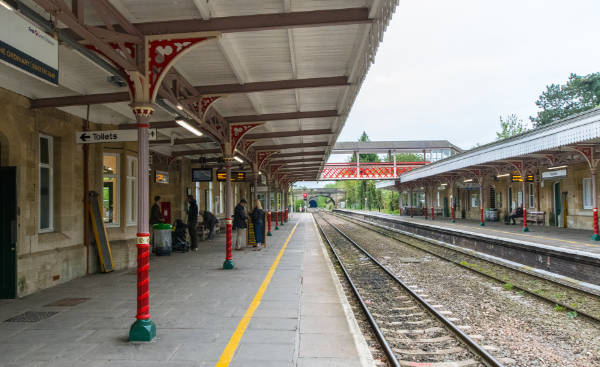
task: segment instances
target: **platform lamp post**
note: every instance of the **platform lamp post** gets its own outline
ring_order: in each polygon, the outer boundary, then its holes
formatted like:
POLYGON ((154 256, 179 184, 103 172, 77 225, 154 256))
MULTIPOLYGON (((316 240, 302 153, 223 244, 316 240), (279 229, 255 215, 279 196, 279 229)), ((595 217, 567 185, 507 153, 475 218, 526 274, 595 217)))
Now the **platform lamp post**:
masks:
POLYGON ((143 104, 137 105, 133 104, 132 109, 137 122, 138 138, 138 201, 137 246, 137 306, 136 321, 131 325, 129 335, 129 340, 136 342, 147 342, 153 340, 156 336, 156 327, 154 323, 150 318, 149 305, 149 254, 150 256, 149 226, 149 123, 150 119, 154 111, 154 107, 150 104, 143 104))

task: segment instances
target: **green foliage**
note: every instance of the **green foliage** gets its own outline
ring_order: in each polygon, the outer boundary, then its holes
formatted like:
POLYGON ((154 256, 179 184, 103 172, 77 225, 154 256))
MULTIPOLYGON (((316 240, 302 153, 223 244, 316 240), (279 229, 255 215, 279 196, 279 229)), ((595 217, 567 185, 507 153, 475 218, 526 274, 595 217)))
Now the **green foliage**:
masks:
POLYGON ((515 114, 509 114, 504 119, 501 115, 499 118, 501 127, 501 131, 496 133, 497 137, 495 138, 498 140, 508 138, 522 133, 528 130, 528 126, 515 114))
POLYGON ((570 311, 568 312, 567 313, 568 317, 573 319, 577 317, 578 315, 577 311, 570 311))
POLYGON ((514 287, 514 285, 509 282, 508 282, 503 285, 504 290, 512 290, 514 287))
POLYGON ((529 117, 537 126, 544 125, 567 117, 571 115, 583 112, 598 106, 600 102, 600 73, 594 73, 582 76, 572 73, 569 77, 567 83, 562 85, 552 84, 546 87, 535 103, 541 109, 535 117, 529 117))
POLYGON ((567 309, 563 306, 556 304, 555 303, 554 310, 558 312, 562 312, 566 310, 567 309))
MULTIPOLYGON (((395 154, 396 158, 396 162, 420 162, 424 161, 424 159, 422 155, 420 155, 412 153, 398 153, 400 154, 395 154)), ((384 159, 385 162, 393 162, 393 155, 391 156, 386 155, 384 159)))
MULTIPOLYGON (((374 153, 366 153, 364 154, 359 154, 359 162, 362 163, 369 163, 380 162, 380 159, 378 155, 374 153)), ((361 136, 358 140, 360 142, 367 142, 371 141, 365 131, 364 130, 361 136)), ((350 158, 349 162, 354 163, 356 162, 356 156, 353 154, 350 158)))

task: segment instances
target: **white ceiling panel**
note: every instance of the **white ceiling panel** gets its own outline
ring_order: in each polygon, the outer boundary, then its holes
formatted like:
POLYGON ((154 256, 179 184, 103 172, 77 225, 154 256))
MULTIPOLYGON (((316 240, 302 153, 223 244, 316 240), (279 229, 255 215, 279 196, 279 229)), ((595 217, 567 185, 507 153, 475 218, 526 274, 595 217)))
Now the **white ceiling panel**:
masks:
POLYGON ((220 84, 226 84, 237 83, 238 81, 231 69, 226 59, 219 48, 216 40, 212 40, 193 48, 178 60, 176 66, 192 85, 197 86, 220 84))
POLYGON ((270 30, 272 31, 251 32, 237 33, 229 36, 231 43, 236 50, 247 73, 248 80, 246 82, 292 79, 291 59, 288 38, 286 30, 270 30))
POLYGON ((358 25, 346 25, 342 26, 335 26, 308 28, 299 28, 293 30, 296 54, 298 77, 301 78, 324 77, 347 75, 352 53, 357 39, 359 27, 358 25))

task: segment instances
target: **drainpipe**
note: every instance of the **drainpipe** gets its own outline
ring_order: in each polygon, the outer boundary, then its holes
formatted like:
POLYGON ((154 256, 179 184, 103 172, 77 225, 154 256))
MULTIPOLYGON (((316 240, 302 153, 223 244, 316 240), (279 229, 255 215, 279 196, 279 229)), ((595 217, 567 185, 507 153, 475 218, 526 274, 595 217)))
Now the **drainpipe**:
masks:
MULTIPOLYGON (((86 251, 86 275, 89 275, 90 236, 89 225, 88 221, 90 209, 89 198, 88 199, 89 187, 89 144, 83 144, 83 192, 84 208, 83 219, 84 217, 83 240, 86 251)), ((86 118, 83 122, 83 131, 89 131, 89 123, 90 105, 87 104, 86 118)))

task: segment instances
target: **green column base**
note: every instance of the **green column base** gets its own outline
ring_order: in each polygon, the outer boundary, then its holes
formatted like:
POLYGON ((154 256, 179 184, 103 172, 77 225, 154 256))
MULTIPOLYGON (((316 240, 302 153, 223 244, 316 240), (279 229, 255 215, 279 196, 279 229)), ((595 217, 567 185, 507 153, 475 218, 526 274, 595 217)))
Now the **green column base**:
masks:
POLYGON ((455 220, 453 219, 452 218, 451 223, 455 223, 455 220))
POLYGON ((600 241, 600 235, 598 234, 593 234, 592 239, 594 241, 600 241))
POLYGON ((525 227, 521 230, 524 232, 529 232, 530 231, 528 227, 525 227))
POLYGON ((225 262, 223 264, 223 269, 228 270, 230 270, 234 268, 234 262, 231 260, 225 260, 225 262))
POLYGON ((275 226, 275 230, 279 230, 278 226, 275 226))
POLYGON ((482 222, 481 221, 480 226, 485 226, 485 224, 486 223, 482 222))
POLYGON ((273 233, 269 232, 268 231, 267 236, 272 236, 272 234, 273 233))
POLYGON ((129 342, 149 342, 153 340, 156 336, 156 327, 153 321, 149 320, 143 320, 137 319, 131 326, 129 334, 129 342))

